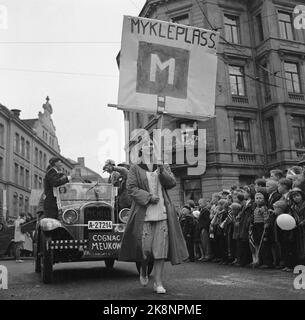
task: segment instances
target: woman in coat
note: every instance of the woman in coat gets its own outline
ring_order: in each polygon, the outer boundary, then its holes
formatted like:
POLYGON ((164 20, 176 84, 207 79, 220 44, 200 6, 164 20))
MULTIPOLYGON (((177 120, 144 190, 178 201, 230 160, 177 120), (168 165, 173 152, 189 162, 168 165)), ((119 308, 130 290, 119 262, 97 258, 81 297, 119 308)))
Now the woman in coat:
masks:
POLYGON ((124 261, 137 262, 141 262, 140 281, 143 286, 148 285, 147 263, 150 256, 154 257, 154 274, 155 280, 154 287, 154 291, 158 293, 167 293, 162 283, 164 260, 170 260, 173 265, 180 263, 188 258, 188 253, 183 235, 178 220, 178 216, 170 199, 167 193, 167 189, 173 188, 176 184, 175 179, 170 169, 169 165, 153 165, 146 160, 153 151, 153 147, 150 143, 148 146, 143 146, 139 153, 141 160, 140 164, 132 165, 129 171, 127 183, 128 194, 132 197, 132 202, 130 214, 122 241, 119 260, 124 261))

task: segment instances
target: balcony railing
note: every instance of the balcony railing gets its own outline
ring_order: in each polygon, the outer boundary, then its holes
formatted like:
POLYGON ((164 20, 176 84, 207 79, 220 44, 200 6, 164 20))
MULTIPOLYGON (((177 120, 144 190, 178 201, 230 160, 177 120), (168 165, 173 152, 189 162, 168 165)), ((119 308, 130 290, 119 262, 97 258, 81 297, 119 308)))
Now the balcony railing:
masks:
POLYGON ((249 102, 248 97, 244 96, 232 96, 232 102, 234 103, 247 104, 249 102))
POLYGON ((252 154, 238 154, 238 159, 240 162, 244 162, 248 163, 251 162, 255 162, 256 160, 256 155, 252 154))
POLYGON ((289 99, 297 101, 301 101, 301 102, 305 101, 304 94, 298 93, 290 93, 292 92, 288 93, 289 97, 289 99))

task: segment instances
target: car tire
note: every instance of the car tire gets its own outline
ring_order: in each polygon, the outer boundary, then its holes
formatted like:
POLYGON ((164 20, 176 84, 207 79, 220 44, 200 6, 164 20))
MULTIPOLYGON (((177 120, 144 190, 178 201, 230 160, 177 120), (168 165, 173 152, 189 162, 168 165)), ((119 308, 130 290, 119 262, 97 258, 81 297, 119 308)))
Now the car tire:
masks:
POLYGON ((47 243, 49 240, 42 232, 41 235, 40 250, 39 250, 41 254, 40 255, 41 275, 42 282, 46 284, 52 283, 53 281, 53 252, 52 250, 47 248, 47 243))
MULTIPOLYGON (((149 276, 152 272, 154 264, 154 261, 149 261, 148 266, 148 274, 149 276)), ((140 262, 136 262, 136 267, 139 274, 140 274, 141 263, 140 262)))
POLYGON ((112 269, 114 267, 115 259, 105 259, 104 262, 105 260, 105 265, 107 269, 112 269))
POLYGON ((35 272, 37 273, 41 273, 41 256, 40 252, 37 251, 35 257, 35 272))

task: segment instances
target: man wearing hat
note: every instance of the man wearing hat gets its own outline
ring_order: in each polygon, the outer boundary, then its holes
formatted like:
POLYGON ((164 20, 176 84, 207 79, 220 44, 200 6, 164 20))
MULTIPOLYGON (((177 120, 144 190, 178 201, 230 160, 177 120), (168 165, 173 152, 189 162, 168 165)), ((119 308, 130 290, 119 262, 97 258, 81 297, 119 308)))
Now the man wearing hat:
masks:
POLYGON ((54 157, 49 160, 49 165, 45 176, 44 185, 45 200, 44 201, 44 215, 45 217, 57 219, 58 217, 58 209, 57 205, 56 198, 53 193, 53 188, 61 186, 71 181, 71 176, 66 176, 62 171, 62 160, 58 157, 54 157))

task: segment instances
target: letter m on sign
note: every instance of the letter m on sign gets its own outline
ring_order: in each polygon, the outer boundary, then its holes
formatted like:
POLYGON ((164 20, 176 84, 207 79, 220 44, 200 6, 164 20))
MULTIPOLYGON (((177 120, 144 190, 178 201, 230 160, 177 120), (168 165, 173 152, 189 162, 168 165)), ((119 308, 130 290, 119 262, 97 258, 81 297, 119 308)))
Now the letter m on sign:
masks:
POLYGON ((169 68, 168 73, 168 84, 173 85, 174 83, 175 64, 175 60, 174 58, 170 58, 169 60, 162 63, 160 60, 158 55, 156 54, 151 54, 151 60, 150 77, 150 81, 152 82, 156 82, 156 78, 157 68, 158 67, 160 71, 162 71, 166 69, 167 67, 169 68))
POLYGON ((139 46, 137 66, 137 81, 136 90, 138 93, 151 94, 162 96, 170 96, 175 98, 186 99, 187 97, 188 74, 189 68, 189 57, 190 55, 188 50, 140 41, 139 46))

